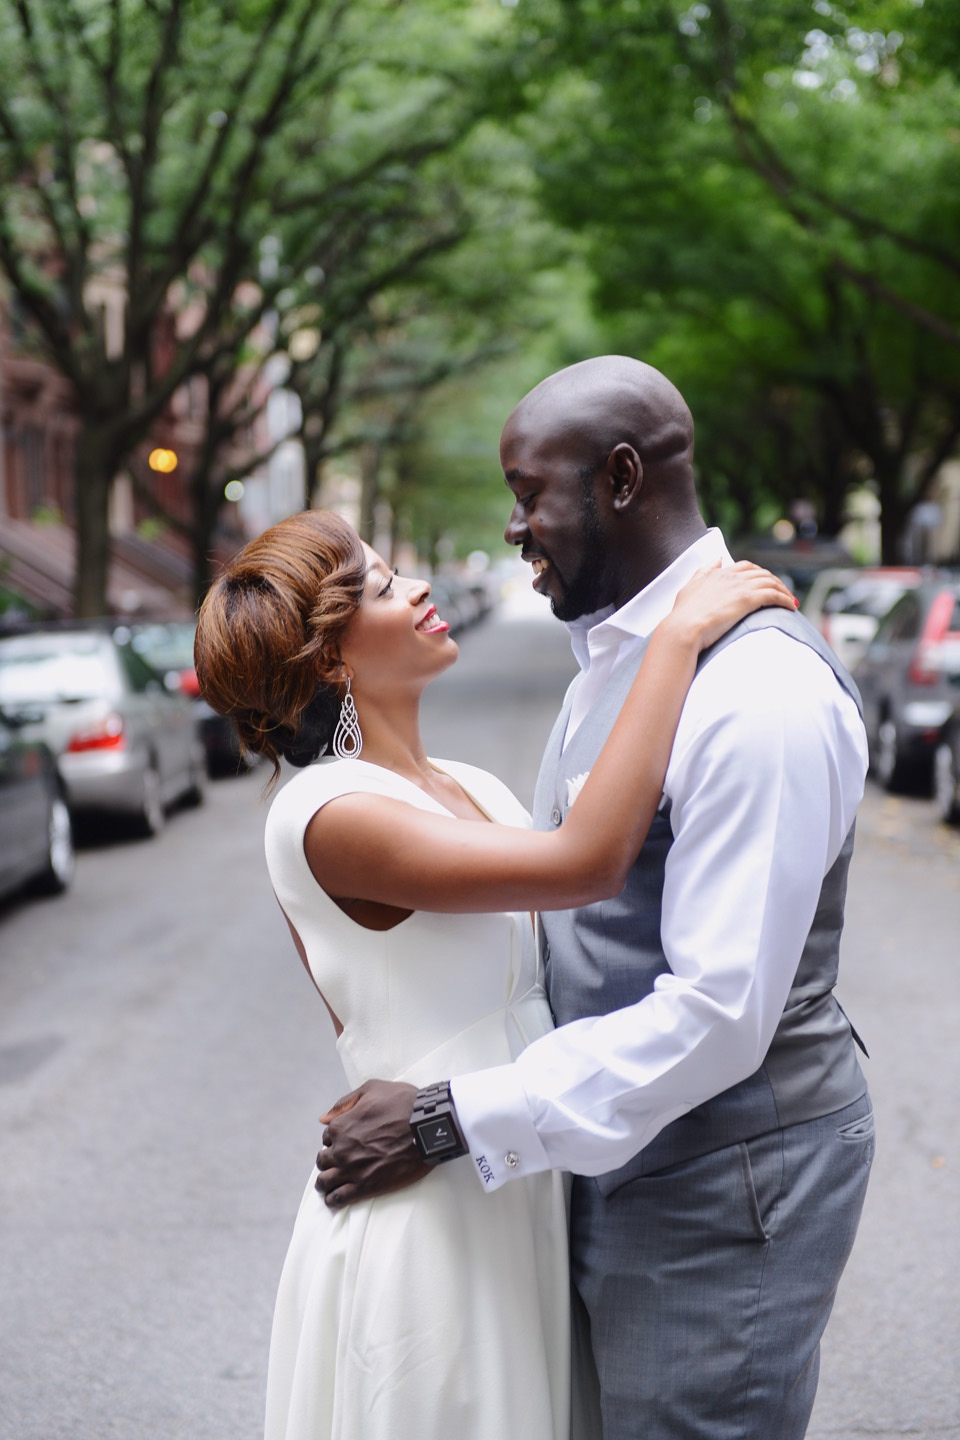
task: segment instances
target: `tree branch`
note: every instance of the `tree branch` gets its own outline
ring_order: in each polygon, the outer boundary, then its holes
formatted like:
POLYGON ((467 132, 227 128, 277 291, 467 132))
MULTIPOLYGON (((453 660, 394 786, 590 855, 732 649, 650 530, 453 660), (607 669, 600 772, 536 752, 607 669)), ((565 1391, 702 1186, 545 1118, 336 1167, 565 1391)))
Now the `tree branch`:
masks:
POLYGON ((832 263, 836 271, 855 284, 871 297, 885 302, 923 329, 956 347, 960 346, 960 330, 949 322, 893 291, 877 277, 854 266, 839 257, 834 257, 832 263))

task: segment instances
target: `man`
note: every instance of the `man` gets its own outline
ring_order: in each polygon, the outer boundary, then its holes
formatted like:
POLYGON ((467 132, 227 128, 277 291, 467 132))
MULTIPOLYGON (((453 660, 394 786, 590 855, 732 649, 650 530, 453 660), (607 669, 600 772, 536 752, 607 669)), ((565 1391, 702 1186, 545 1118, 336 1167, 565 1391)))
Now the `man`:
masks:
MULTIPOLYGON (((319 1186, 334 1205, 410 1183, 431 1163, 467 1152, 488 1189, 549 1166, 572 1171, 571 1251, 574 1280, 587 1309, 601 1390, 605 1439, 801 1440, 816 1391, 820 1339, 859 1221, 873 1149, 872 1115, 849 1024, 833 996, 853 824, 866 770, 866 746, 855 689, 819 637, 797 617, 766 610, 740 623, 703 658, 678 727, 660 811, 622 894, 614 901, 542 916, 548 991, 559 1028, 503 1068, 460 1077, 427 1093, 374 1081, 334 1110, 324 1133, 319 1186)), ((570 628, 581 669, 548 744, 535 799, 534 824, 559 825, 612 725, 653 629, 693 571, 727 557, 722 538, 701 519, 693 483, 693 424, 680 394, 657 370, 619 356, 571 366, 538 385, 512 413, 501 438, 501 463, 516 501, 505 534, 535 569, 534 584, 570 628)))

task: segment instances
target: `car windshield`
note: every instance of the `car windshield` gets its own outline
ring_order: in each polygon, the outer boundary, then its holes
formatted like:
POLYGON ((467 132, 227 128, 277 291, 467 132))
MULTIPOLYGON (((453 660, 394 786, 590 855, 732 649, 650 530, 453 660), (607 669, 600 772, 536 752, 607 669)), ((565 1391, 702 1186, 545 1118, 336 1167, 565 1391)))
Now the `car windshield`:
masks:
POLYGON ((0 644, 0 703, 8 705, 39 701, 73 701, 101 697, 110 686, 110 672, 99 637, 47 635, 15 637, 0 644))
POLYGON ((862 615, 878 619, 885 615, 907 587, 900 581, 859 580, 830 596, 824 607, 828 613, 862 615))

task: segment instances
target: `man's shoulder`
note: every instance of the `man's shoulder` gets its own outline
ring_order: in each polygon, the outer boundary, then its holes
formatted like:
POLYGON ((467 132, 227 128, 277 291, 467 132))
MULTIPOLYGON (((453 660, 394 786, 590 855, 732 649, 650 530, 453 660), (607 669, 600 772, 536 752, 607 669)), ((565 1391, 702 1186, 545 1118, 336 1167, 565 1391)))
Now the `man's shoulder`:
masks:
MULTIPOLYGON (((754 636, 781 637, 788 642, 797 642, 816 653, 830 666, 831 662, 827 660, 828 647, 826 642, 805 616, 796 611, 775 607, 766 607, 744 617, 733 626, 712 646, 701 654, 700 665, 706 663, 738 641, 754 636)), ((795 653, 788 650, 786 654, 795 653)))
POLYGON ((736 668, 746 674, 773 683, 766 667, 773 663, 776 676, 811 670, 825 679, 828 674, 842 690, 852 692, 856 689, 851 679, 818 631, 800 613, 774 608, 766 608, 746 616, 700 656, 697 677, 715 663, 722 663, 722 668, 736 668))
POLYGON ((779 753, 799 755, 811 746, 859 752, 864 749, 863 726, 856 687, 839 665, 824 654, 825 646, 803 643, 804 623, 791 626, 749 625, 716 652, 697 673, 682 713, 674 749, 674 758, 699 751, 705 742, 715 754, 751 752, 757 757, 779 753))
POLYGON ((740 623, 702 658, 690 693, 705 697, 708 693, 738 709, 748 702, 770 704, 778 708, 782 704, 832 702, 849 693, 846 675, 828 659, 820 645, 809 643, 800 624, 788 627, 768 623, 746 624, 740 623))

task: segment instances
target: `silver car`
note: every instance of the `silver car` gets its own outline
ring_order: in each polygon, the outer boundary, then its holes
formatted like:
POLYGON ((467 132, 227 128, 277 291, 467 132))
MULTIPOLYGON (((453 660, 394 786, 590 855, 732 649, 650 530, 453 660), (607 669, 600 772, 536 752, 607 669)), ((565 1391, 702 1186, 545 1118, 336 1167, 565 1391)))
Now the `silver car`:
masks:
POLYGON ((872 769, 881 786, 892 791, 919 786, 929 793, 933 782, 935 758, 943 729, 955 708, 960 682, 960 580, 931 571, 920 584, 904 593, 881 622, 858 667, 856 678, 863 702, 872 769))
POLYGON ((152 669, 134 650, 128 628, 91 626, 42 629, 0 639, 0 704, 9 712, 32 712, 39 717, 23 733, 43 739, 55 755, 71 812, 105 812, 130 817, 140 834, 153 835, 163 827, 166 809, 178 800, 198 804, 203 798, 206 771, 204 754, 191 701, 152 669))

